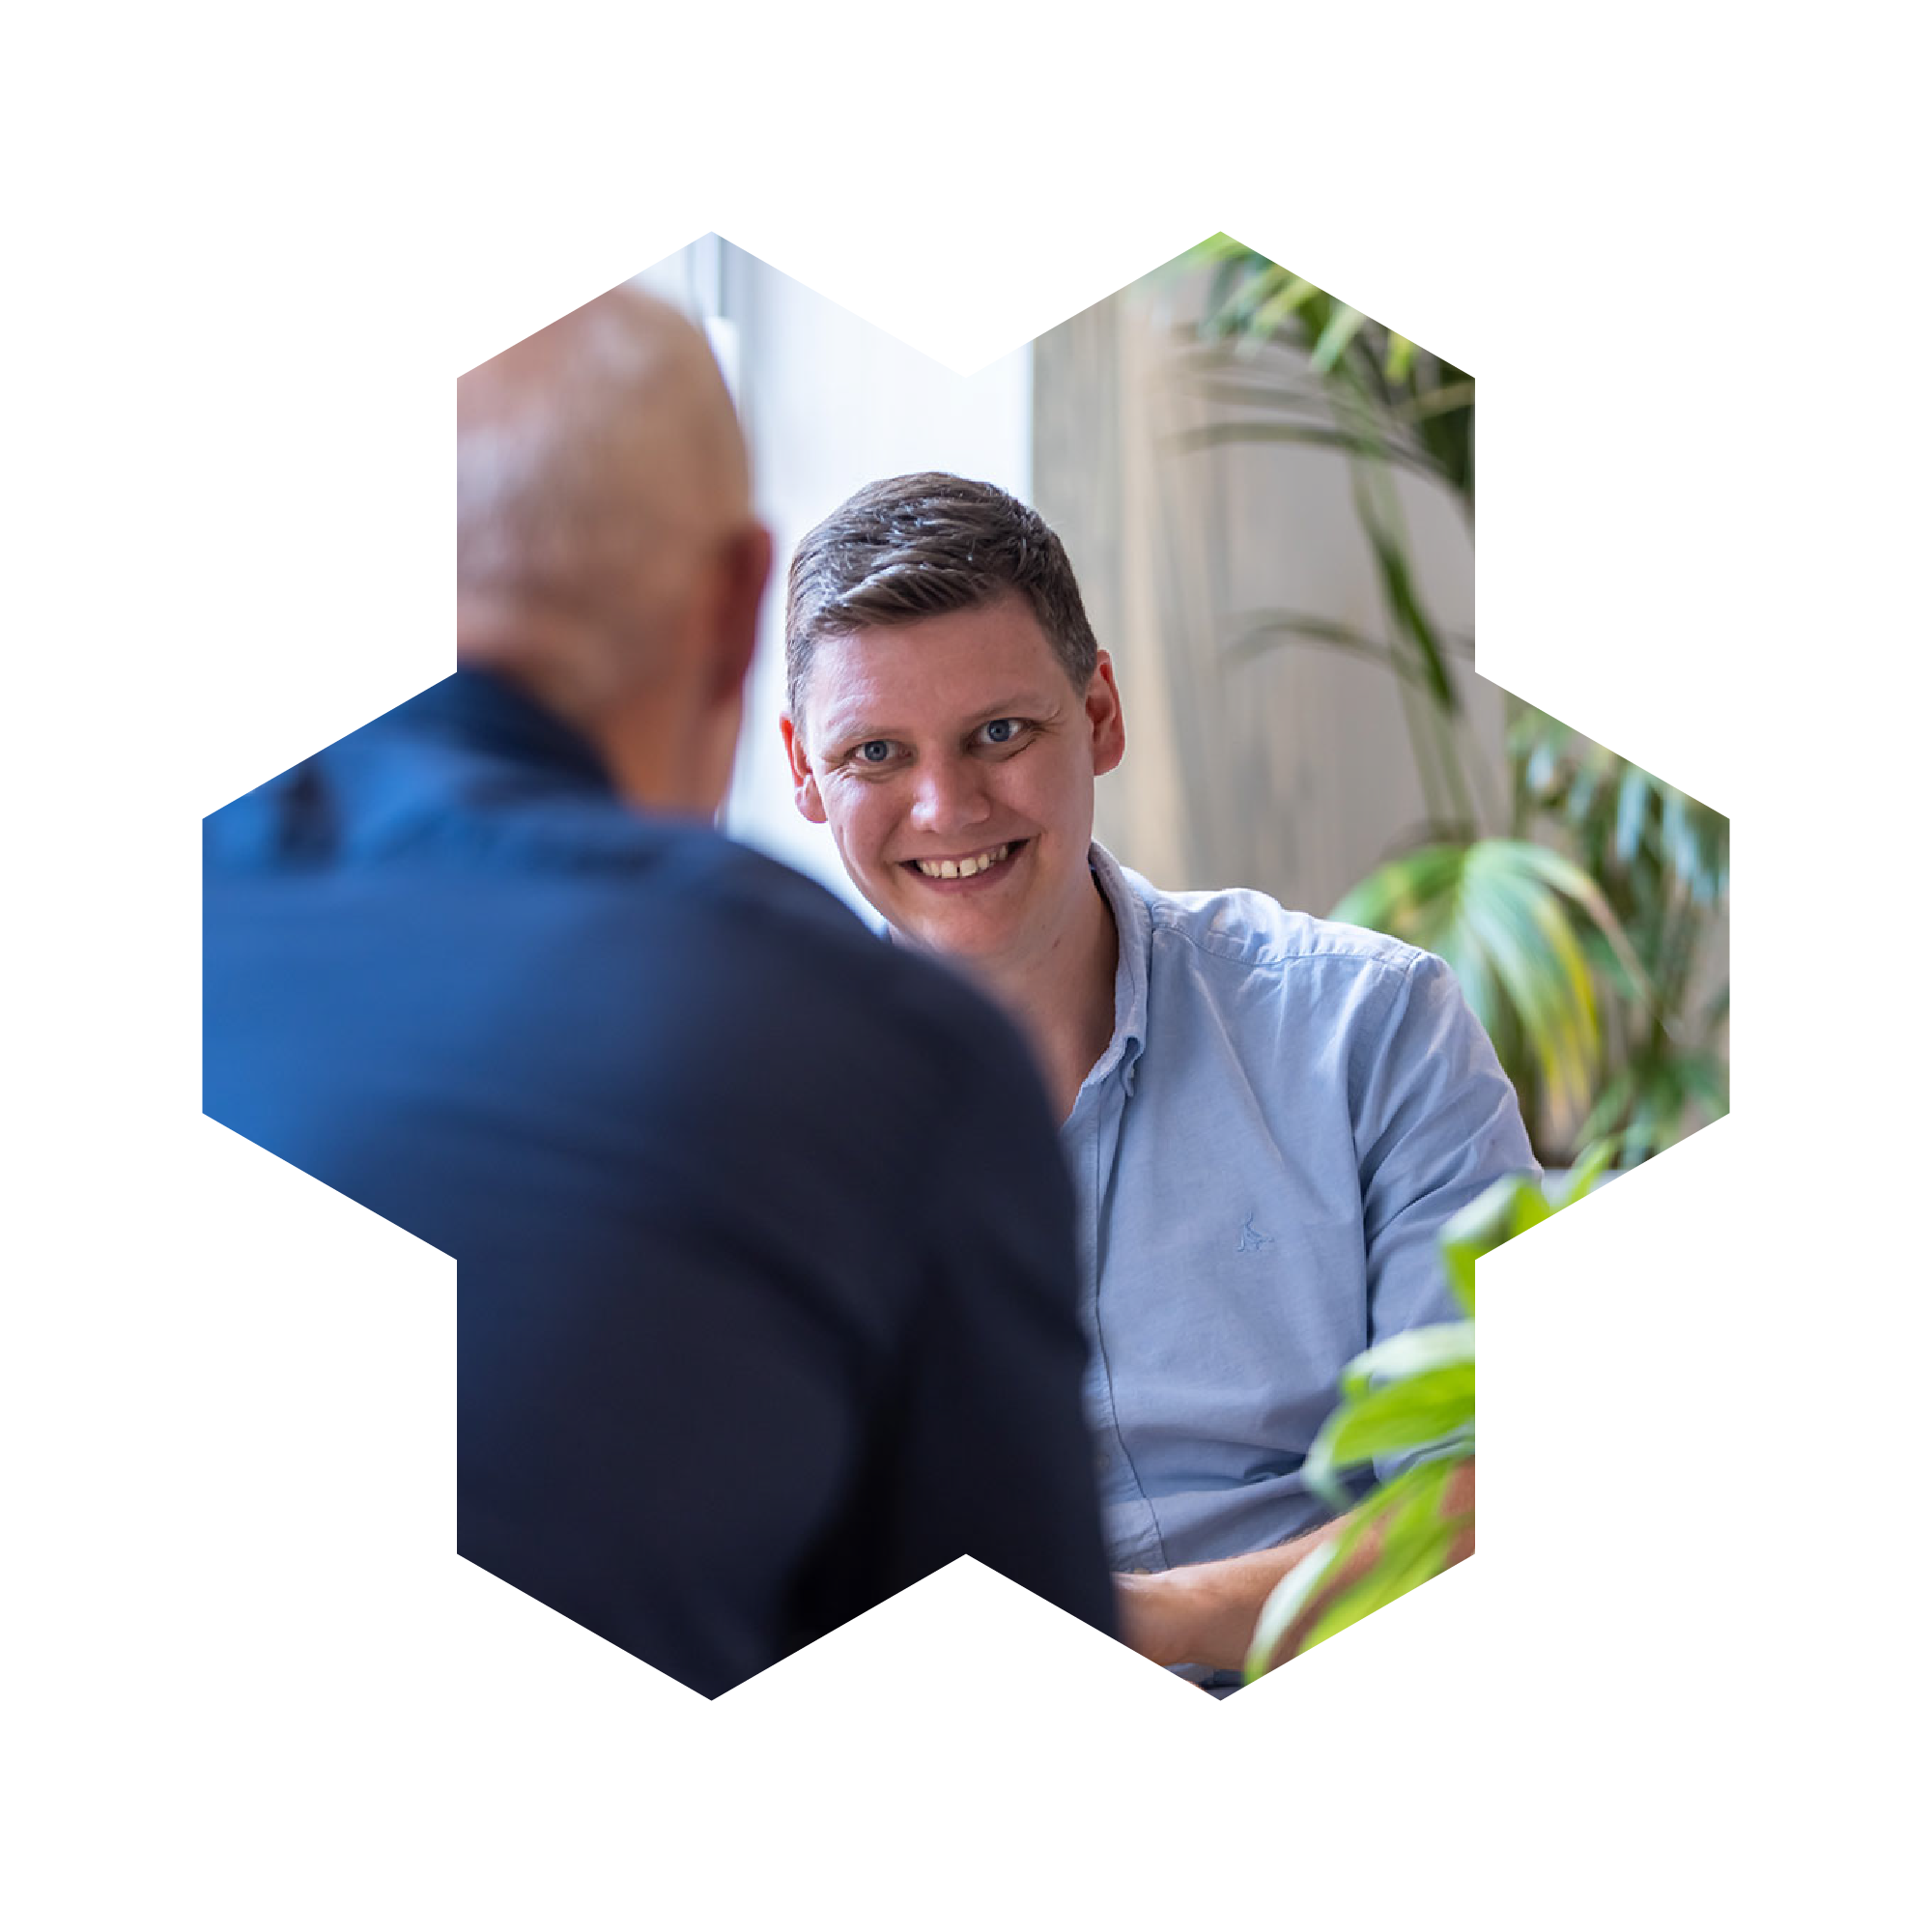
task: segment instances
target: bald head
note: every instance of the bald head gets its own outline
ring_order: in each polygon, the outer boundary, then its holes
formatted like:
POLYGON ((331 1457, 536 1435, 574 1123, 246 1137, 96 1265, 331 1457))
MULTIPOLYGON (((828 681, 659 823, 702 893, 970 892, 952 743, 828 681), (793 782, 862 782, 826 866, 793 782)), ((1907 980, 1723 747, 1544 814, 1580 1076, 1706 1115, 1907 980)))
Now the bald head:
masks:
POLYGON ((672 308, 625 287, 607 293, 459 379, 458 552, 460 661, 504 673, 598 741, 624 733, 613 766, 639 796, 654 802, 694 775, 641 770, 640 726, 674 758, 679 735, 722 726, 712 711, 728 704, 731 731, 770 547, 752 518, 745 448, 727 392, 702 334, 672 308), (757 576, 746 606, 746 577, 757 576))

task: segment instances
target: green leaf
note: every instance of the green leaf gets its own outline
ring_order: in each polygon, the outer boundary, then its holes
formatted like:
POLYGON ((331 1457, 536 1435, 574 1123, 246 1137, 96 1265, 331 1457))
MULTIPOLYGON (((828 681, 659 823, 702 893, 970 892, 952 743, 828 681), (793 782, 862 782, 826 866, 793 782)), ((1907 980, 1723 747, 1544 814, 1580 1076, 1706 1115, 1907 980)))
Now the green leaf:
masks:
POLYGON ((1419 663, 1434 697, 1445 714, 1453 716, 1460 712, 1460 702, 1449 674, 1435 628, 1417 597, 1404 547, 1368 507, 1364 495, 1357 490, 1357 507, 1396 627, 1415 645, 1419 663))
POLYGON ((1628 868, 1635 858, 1648 811, 1653 789, 1648 775, 1634 765, 1626 765, 1619 781, 1613 849, 1619 862, 1628 868))
POLYGON ((1474 945, 1465 926, 1460 924, 1426 944, 1444 959, 1477 1019, 1494 1042, 1517 1037, 1521 1028, 1487 953, 1474 945))
POLYGON ((1517 864, 1539 876, 1549 886, 1579 905, 1604 936, 1637 989, 1639 998, 1649 1005, 1653 998, 1649 979, 1632 947, 1627 933, 1598 883, 1583 869, 1558 853, 1531 841, 1512 841, 1517 864))
POLYGON ((1573 1167, 1566 1184, 1559 1186, 1546 1180, 1545 1193, 1553 1211, 1559 1211, 1586 1196, 1609 1168, 1618 1151, 1618 1140, 1612 1136, 1591 1141, 1573 1167))
POLYGON ((1502 1175, 1442 1226, 1441 1242, 1445 1248, 1465 1248, 1477 1254, 1507 1254, 1511 1248, 1569 1247, 1569 1218, 1562 1194, 1553 1201, 1534 1175, 1502 1175))
POLYGON ((1249 327, 1257 336, 1270 336, 1293 315, 1320 292, 1315 285, 1302 278, 1282 272, 1285 278, 1254 313, 1249 327))
POLYGON ((1602 1058, 1602 1033, 1592 978, 1572 912, 1560 898, 1548 892, 1535 890, 1518 873, 1508 880, 1504 902, 1516 901, 1533 935, 1526 952, 1539 937, 1552 977, 1545 992, 1552 1011, 1551 1038, 1561 1041, 1561 1059, 1549 1067, 1545 1082, 1566 1116, 1579 1114, 1587 1105, 1589 1088, 1602 1058))
POLYGON ((1288 1573, 1265 1600, 1243 1667, 1243 1681, 1250 1684, 1265 1673, 1283 1637, 1339 1559, 1340 1539, 1314 1551, 1288 1573))
POLYGON ((1457 906, 1458 917, 1484 952, 1484 956, 1503 987, 1548 1090, 1567 1096, 1586 1079, 1582 1022, 1568 1000, 1561 962, 1553 956, 1530 900, 1541 889, 1510 873, 1508 852, 1472 845, 1457 906))
POLYGON ((1467 1526, 1467 1516, 1440 1517, 1456 1464, 1445 1461, 1421 1464, 1404 1471, 1364 1502, 1334 1540, 1295 1566, 1270 1593, 1262 1609, 1243 1667, 1244 1681, 1253 1682, 1268 1669, 1275 1652, 1299 1614, 1333 1574, 1345 1567, 1378 1526, 1384 1540, 1375 1564, 1363 1577, 1354 1580, 1321 1615, 1315 1628, 1329 1635, 1344 1625, 1331 1620, 1343 1603, 1360 1603, 1359 1616, 1394 1598, 1376 1596, 1392 1577, 1404 1577, 1403 1590, 1432 1575, 1420 1550, 1438 1525, 1444 1531, 1435 1567, 1440 1568, 1458 1531, 1467 1526))
POLYGON ((1474 1361, 1474 1321, 1426 1324, 1395 1334, 1356 1355, 1344 1367, 1338 1387, 1346 1400, 1362 1394, 1378 1382, 1408 1377, 1429 1369, 1474 1361))
MULTIPOLYGON (((1593 928, 1581 936, 1591 968, 1613 1002, 1626 1002, 1640 1009, 1647 1007, 1649 982, 1636 977, 1625 957, 1614 949, 1601 931, 1593 928)), ((1634 951, 1638 941, 1626 930, 1626 936, 1634 951)))
POLYGON ((1627 1118, 1635 1096, 1636 1077, 1633 1068, 1626 1066, 1617 1070, 1600 1091, 1592 1107, 1579 1131, 1582 1139, 1590 1143, 1610 1133, 1627 1118))
POLYGON ((1381 1458, 1446 1444, 1474 1430, 1475 1371, 1473 1359, 1446 1363, 1373 1388, 1340 1403, 1324 1421, 1305 1458, 1300 1474, 1309 1489, 1338 1509, 1348 1507, 1349 1493, 1341 1479, 1343 1472, 1381 1458))
POLYGON ((1372 1528, 1393 1515, 1434 1473, 1435 1463, 1408 1469, 1362 1504, 1339 1537, 1297 1564, 1271 1589, 1256 1622, 1243 1667, 1245 1696, 1265 1696, 1266 1669, 1283 1638, 1328 1574, 1354 1554, 1372 1528))
POLYGON ((1391 331, 1384 365, 1384 374, 1390 384, 1399 384, 1406 381, 1412 367, 1416 345, 1407 338, 1391 331))
POLYGON ((1688 803, 1684 795, 1673 788, 1664 787, 1662 799, 1662 825, 1663 848, 1666 863, 1688 883, 1695 879, 1700 871, 1698 851, 1690 828, 1688 803))
POLYGON ((1446 928, 1451 923, 1454 896, 1466 862, 1466 848, 1448 843, 1421 847, 1378 868, 1344 895, 1331 913, 1331 919, 1406 937, 1415 930, 1446 928))
POLYGON ((1679 1064, 1680 1077, 1687 1092, 1701 1103, 1715 1119, 1728 1114, 1728 1083, 1724 1066, 1715 1054, 1699 1053, 1685 1057, 1679 1064))
POLYGON ((1728 887, 1728 844, 1729 821, 1726 816, 1695 801, 1687 801, 1688 816, 1694 830, 1694 842, 1698 856, 1698 870, 1694 883, 1696 895, 1703 903, 1713 903, 1723 895, 1728 887))
POLYGON ((1183 449, 1209 448, 1232 442, 1284 441, 1334 449, 1357 460, 1404 469, 1439 482, 1439 473, 1433 462, 1405 442, 1389 442, 1361 433, 1315 423, 1279 423, 1239 420, 1210 422, 1174 432, 1169 446, 1183 449))
POLYGON ((1476 412, 1465 407, 1421 416, 1414 426, 1438 476, 1462 497, 1465 508, 1470 508, 1470 425, 1476 412))
POLYGON ((1640 993, 1649 991, 1631 944, 1601 888, 1566 857, 1524 839, 1480 839, 1471 843, 1429 845, 1389 862, 1346 894, 1330 917, 1380 930, 1440 954, 1456 973, 1465 997, 1514 1072, 1525 1048, 1544 1086, 1573 1115, 1583 1111, 1604 1042, 1592 975, 1579 928, 1600 932, 1640 993))
POLYGON ((1509 936, 1507 909, 1476 901, 1465 908, 1464 921, 1483 946, 1486 964, 1497 977, 1526 1046, 1535 1059, 1540 1085, 1566 1115, 1575 1109, 1575 1095, 1587 1085, 1590 1052, 1585 1046, 1582 1020, 1564 1008, 1559 984, 1548 969, 1554 963, 1541 958, 1531 946, 1518 947, 1509 936))
POLYGON ((1522 781, 1532 795, 1541 798, 1548 790, 1557 770, 1557 745, 1552 738, 1535 738, 1522 764, 1522 781))
POLYGON ((1236 323, 1232 308, 1235 295, 1244 273, 1244 263, 1236 258, 1223 258, 1218 263, 1210 279, 1200 327, 1203 332, 1212 337, 1232 333, 1236 323))
POLYGON ((1580 825, 1587 819, 1594 806, 1597 793, 1608 774, 1608 764, 1612 755, 1599 746, 1592 746, 1579 761, 1572 781, 1570 792, 1562 808, 1564 814, 1573 825, 1580 825))
POLYGON ((1300 1644, 1297 1654, 1303 1654, 1336 1634, 1379 1609, 1446 1570, 1455 1541, 1467 1528, 1466 1520, 1452 1519, 1389 1533, 1370 1574, 1339 1593, 1319 1616, 1300 1644))
POLYGON ((1545 1086, 1567 1115, 1581 1111, 1602 1043, 1587 966, 1568 913, 1542 882, 1502 840, 1471 848, 1462 899, 1463 916, 1504 986, 1535 1052, 1545 1086))
POLYGON ((1493 1318, 1497 1304, 1495 1290, 1490 1287, 1491 1256, 1469 1246, 1444 1246, 1443 1251, 1443 1271, 1449 1275, 1449 1287, 1465 1314, 1479 1318, 1493 1318))
POLYGON ((1466 380, 1443 385, 1416 396, 1399 406, 1395 412, 1399 420, 1411 424, 1473 408, 1475 396, 1475 384, 1466 380))
POLYGON ((1396 671, 1398 675, 1412 677, 1415 673, 1387 641, 1368 636, 1348 625, 1300 612, 1283 611, 1251 623, 1229 644, 1230 655, 1248 657, 1289 639, 1320 644, 1350 655, 1367 658, 1396 671))
POLYGON ((1322 327, 1311 353, 1311 366, 1320 374, 1332 370, 1357 333, 1366 318, 1358 311, 1344 304, 1337 304, 1322 327))

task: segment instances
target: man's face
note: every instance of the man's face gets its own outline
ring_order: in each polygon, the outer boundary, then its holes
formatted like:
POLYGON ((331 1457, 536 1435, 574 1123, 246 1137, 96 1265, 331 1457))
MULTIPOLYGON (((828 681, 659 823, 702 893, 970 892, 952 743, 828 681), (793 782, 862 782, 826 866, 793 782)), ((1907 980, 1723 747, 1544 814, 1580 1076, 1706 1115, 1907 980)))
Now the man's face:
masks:
POLYGON ((987 606, 818 642, 802 696, 803 718, 783 723, 800 810, 808 819, 829 824, 844 866, 858 888, 897 932, 921 944, 994 969, 1038 965, 1078 933, 1094 890, 1088 867, 1095 777, 1119 764, 1124 741, 1111 665, 1103 652, 1086 692, 1076 692, 1023 597, 1013 592, 987 606))

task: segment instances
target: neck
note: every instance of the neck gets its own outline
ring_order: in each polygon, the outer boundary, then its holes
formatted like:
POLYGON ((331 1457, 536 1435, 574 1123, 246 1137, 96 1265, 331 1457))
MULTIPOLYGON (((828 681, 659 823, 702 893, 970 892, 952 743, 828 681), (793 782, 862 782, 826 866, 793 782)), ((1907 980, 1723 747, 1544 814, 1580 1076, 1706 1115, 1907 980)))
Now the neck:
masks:
POLYGON ((1096 880, 1089 878, 1089 892, 1071 927, 1039 957, 1011 967, 986 969, 981 976, 988 990, 1029 1037, 1058 1119, 1064 1121, 1070 1113, 1083 1081, 1110 1043, 1115 1024, 1115 986, 1119 942, 1112 911, 1096 880))
POLYGON ((689 679, 677 684, 661 668, 653 678, 638 672, 622 677, 620 666, 585 664, 566 653, 476 647, 460 638, 458 662, 497 675, 578 732, 596 750, 614 790, 632 806, 650 812, 703 820, 717 814, 728 786, 740 719, 737 698, 705 706, 689 679))

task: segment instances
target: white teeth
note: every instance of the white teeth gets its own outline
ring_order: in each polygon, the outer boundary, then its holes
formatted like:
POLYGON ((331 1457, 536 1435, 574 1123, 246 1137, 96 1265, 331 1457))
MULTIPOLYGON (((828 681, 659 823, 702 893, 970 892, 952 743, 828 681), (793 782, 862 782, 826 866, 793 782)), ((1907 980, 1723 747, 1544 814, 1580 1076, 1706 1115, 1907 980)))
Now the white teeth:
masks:
POLYGON ((938 878, 971 877, 1005 859, 1009 853, 1010 845, 1002 846, 963 860, 916 861, 923 875, 938 878))

